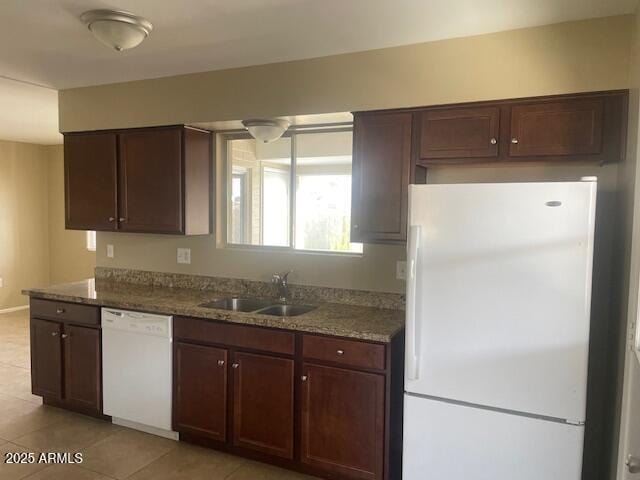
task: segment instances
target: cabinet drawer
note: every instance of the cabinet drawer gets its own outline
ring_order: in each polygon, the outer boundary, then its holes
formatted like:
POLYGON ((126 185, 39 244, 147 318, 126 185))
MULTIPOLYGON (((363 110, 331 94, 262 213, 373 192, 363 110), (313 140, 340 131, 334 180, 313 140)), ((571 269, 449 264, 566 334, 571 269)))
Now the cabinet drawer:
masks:
POLYGON ((32 298, 30 301, 30 315, 33 317, 56 320, 63 322, 99 326, 100 324, 100 315, 98 307, 78 304, 32 298))
POLYGON ((303 355, 305 358, 328 361, 357 367, 385 370, 385 346, 380 344, 374 344, 335 338, 303 335, 303 355))
POLYGON ((295 341, 294 334, 286 332, 264 328, 228 324, 212 321, 181 317, 177 317, 174 322, 174 335, 176 339, 218 344, 290 355, 294 355, 295 341))

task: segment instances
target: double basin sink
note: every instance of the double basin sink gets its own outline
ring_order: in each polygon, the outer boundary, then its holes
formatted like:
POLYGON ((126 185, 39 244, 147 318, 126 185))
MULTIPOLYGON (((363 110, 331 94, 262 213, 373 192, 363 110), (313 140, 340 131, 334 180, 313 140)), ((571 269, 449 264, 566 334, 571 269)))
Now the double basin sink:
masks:
POLYGON ((261 299, 252 298, 230 297, 211 302, 205 303, 200 305, 201 307, 239 312, 254 313, 283 317, 291 317, 300 315, 309 312, 317 307, 307 305, 285 304, 276 304, 272 301, 261 299))

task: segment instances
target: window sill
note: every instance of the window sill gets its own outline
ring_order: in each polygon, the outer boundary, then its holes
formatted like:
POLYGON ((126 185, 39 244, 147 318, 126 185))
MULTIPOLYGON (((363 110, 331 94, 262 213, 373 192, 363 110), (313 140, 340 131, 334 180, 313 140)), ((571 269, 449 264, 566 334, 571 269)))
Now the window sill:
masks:
POLYGON ((308 250, 296 249, 289 247, 267 246, 232 244, 225 244, 217 248, 248 252, 265 253, 276 253, 300 255, 321 256, 326 256, 346 258, 361 258, 364 256, 364 252, 345 252, 335 251, 313 250, 308 250))

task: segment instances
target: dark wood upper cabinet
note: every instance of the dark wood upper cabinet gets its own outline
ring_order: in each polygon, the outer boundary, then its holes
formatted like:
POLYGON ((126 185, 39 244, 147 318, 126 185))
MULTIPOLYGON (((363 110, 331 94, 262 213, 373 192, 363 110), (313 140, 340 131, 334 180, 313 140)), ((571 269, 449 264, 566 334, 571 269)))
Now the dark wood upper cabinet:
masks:
POLYGON ((66 136, 64 143, 64 163, 65 197, 66 212, 65 219, 66 228, 71 229, 94 230, 117 230, 117 196, 116 192, 117 184, 117 136, 113 133, 96 133, 66 136))
POLYGON ((474 108, 452 108, 427 110, 420 115, 420 158, 424 160, 432 160, 458 158, 485 158, 497 157, 498 153, 499 123, 500 113, 499 107, 478 107, 474 108))
POLYGON ((64 373, 65 383, 65 400, 79 407, 97 411, 101 411, 102 395, 101 362, 101 337, 99 329, 72 325, 66 325, 62 334, 65 363, 64 373))
POLYGON ((482 102, 462 105, 427 107, 407 110, 414 113, 420 131, 419 138, 413 140, 420 146, 415 165, 427 167, 432 165, 504 162, 542 162, 553 163, 575 161, 613 163, 622 160, 625 151, 628 91, 592 92, 591 93, 482 102))
POLYGON ((546 103, 535 103, 524 105, 514 105, 511 110, 511 128, 509 153, 510 157, 529 156, 541 156, 588 155, 599 154, 602 150, 602 145, 604 110, 604 101, 601 97, 593 99, 577 99, 546 103))
POLYGON ((381 375, 306 363, 303 367, 301 461, 314 467, 350 478, 371 480, 383 478, 385 453, 385 377, 381 375))
POLYGON ((173 426, 175 431, 193 433, 224 442, 226 438, 227 396, 227 349, 176 342, 174 349, 174 387, 173 426))
POLYGON ((61 341, 62 327, 60 323, 38 319, 32 319, 30 328, 31 342, 31 364, 32 392, 36 395, 58 399, 62 399, 62 346, 61 341))
POLYGON ((183 233, 183 207, 182 130, 174 128, 125 132, 120 134, 119 154, 120 168, 119 209, 120 215, 119 222, 121 231, 165 233, 183 233))
POLYGON ((352 197, 351 242, 379 243, 402 242, 406 240, 406 231, 408 195, 408 186, 410 178, 412 129, 412 113, 384 113, 382 114, 354 114, 354 145, 352 173, 352 197))
POLYGON ((294 361, 290 359, 240 352, 233 354, 232 370, 234 390, 233 394, 234 404, 233 445, 288 459, 293 459, 294 429, 294 361))
POLYGON ((160 233, 186 235, 207 234, 211 232, 212 216, 212 132, 182 126, 173 126, 92 133, 74 133, 65 135, 65 161, 67 229, 110 230, 143 233, 160 233))

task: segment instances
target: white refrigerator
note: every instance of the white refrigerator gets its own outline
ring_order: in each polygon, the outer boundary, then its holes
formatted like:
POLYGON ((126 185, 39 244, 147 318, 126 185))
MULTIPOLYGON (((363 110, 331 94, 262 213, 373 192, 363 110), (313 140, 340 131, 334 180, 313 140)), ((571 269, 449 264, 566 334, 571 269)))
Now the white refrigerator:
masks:
POLYGON ((575 182, 427 185, 410 185, 404 414, 403 480, 579 480, 581 476, 585 414, 596 190, 595 177, 575 182))

